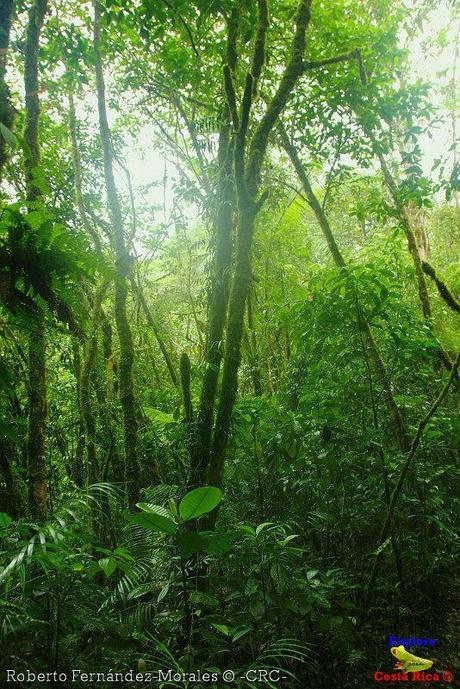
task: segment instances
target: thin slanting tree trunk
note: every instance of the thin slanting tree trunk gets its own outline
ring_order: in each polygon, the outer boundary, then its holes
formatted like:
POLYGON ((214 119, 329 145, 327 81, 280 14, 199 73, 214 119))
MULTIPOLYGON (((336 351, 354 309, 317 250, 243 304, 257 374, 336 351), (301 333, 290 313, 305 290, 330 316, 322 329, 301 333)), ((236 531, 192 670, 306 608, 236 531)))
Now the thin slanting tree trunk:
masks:
MULTIPOLYGON (((29 377, 28 386, 29 408, 27 455, 28 455, 29 501, 32 517, 38 522, 43 522, 47 515, 47 475, 45 451, 45 442, 47 406, 46 355, 45 322, 43 311, 37 306, 29 338, 29 377)), ((47 0, 35 0, 29 12, 25 50, 24 80, 25 84, 26 107, 24 137, 26 147, 25 158, 25 166, 28 204, 35 206, 40 202, 41 192, 34 180, 34 173, 41 161, 39 142, 39 115, 40 109, 39 98, 38 61, 40 36, 47 8, 47 0)))
MULTIPOLYGON (((234 166, 238 206, 238 216, 235 267, 231 285, 228 309, 228 319, 221 387, 214 431, 209 469, 209 483, 218 486, 222 484, 226 450, 230 426, 231 415, 236 398, 245 308, 251 280, 251 251, 256 217, 266 197, 264 193, 259 199, 260 178, 270 134, 284 108, 298 80, 304 71, 304 57, 307 27, 309 23, 311 0, 299 0, 295 17, 295 29, 289 58, 276 90, 252 136, 248 139, 248 133, 251 108, 256 95, 265 58, 265 43, 269 22, 267 1, 258 0, 258 22, 252 63, 247 75, 239 113, 237 106, 232 72, 227 64, 224 69, 227 100, 235 131, 234 166)), ((216 517, 215 510, 210 520, 213 527, 216 517)))
MULTIPOLYGON (((365 124, 358 108, 354 108, 362 128, 372 144, 373 150, 379 161, 387 188, 392 198, 399 218, 400 224, 406 236, 409 252, 413 260, 416 276, 420 304, 423 315, 430 328, 432 328, 432 317, 431 306, 425 279, 422 262, 416 238, 412 228, 408 208, 402 203, 396 181, 392 175, 377 141, 373 130, 365 124)), ((356 59, 358 63, 361 82, 363 86, 367 86, 368 80, 361 53, 359 49, 350 53, 350 59, 356 59)), ((439 356, 446 368, 451 369, 452 362, 439 344, 439 356)))
MULTIPOLYGON (((432 314, 431 305, 424 274, 423 266, 418 247, 416 237, 412 228, 410 216, 410 209, 403 205, 400 199, 398 188, 396 181, 392 175, 383 155, 379 149, 372 131, 365 129, 380 163, 384 178, 385 183, 392 197, 395 208, 397 212, 400 224, 405 234, 409 252, 412 258, 414 265, 416 277, 419 299, 423 316, 430 329, 433 328, 432 314)), ((438 342, 438 353, 440 359, 447 369, 451 369, 452 363, 440 344, 438 342)))
POLYGON ((451 309, 456 312, 460 313, 460 304, 444 282, 440 278, 437 274, 434 268, 427 261, 422 262, 422 266, 424 273, 430 277, 435 283, 437 287, 439 294, 441 297, 449 307, 451 309))
MULTIPOLYGON (((8 50, 14 7, 14 0, 3 0, 0 3, 0 123, 7 129, 11 131, 14 127, 15 111, 10 99, 10 90, 5 80, 8 50)), ((8 144, 5 138, 5 132, 0 130, 0 182, 2 178, 2 173, 4 165, 8 158, 8 144)))
POLYGON ((134 292, 138 298, 147 322, 154 334, 161 351, 169 373, 172 382, 174 386, 178 387, 179 383, 178 377, 171 357, 155 320, 147 303, 141 286, 131 276, 131 284, 134 292))
POLYGON ((94 48, 99 124, 103 150, 105 184, 114 238, 116 257, 115 300, 115 317, 120 347, 119 378, 119 394, 123 413, 124 439, 126 470, 129 477, 128 492, 129 504, 133 505, 139 497, 140 466, 138 456, 138 426, 133 375, 134 352, 132 335, 127 313, 128 281, 130 270, 130 261, 125 242, 122 212, 114 177, 112 142, 107 116, 105 96, 105 86, 100 48, 101 19, 99 1, 94 1, 94 48))
MULTIPOLYGON (((95 421, 91 411, 90 379, 97 346, 97 337, 99 322, 102 316, 101 304, 105 291, 105 285, 101 295, 97 292, 94 296, 92 330, 89 342, 86 343, 83 365, 80 360, 80 353, 78 344, 74 343, 75 372, 77 380, 77 393, 79 405, 79 436, 77 444, 74 471, 74 479, 79 486, 83 485, 84 481, 91 482, 96 475, 96 451, 95 438, 96 430, 95 421), (87 461, 85 471, 83 459, 85 447, 87 461)), ((81 222, 88 236, 92 241, 96 252, 102 256, 102 245, 97 229, 88 216, 85 206, 82 187, 82 167, 77 135, 77 123, 75 109, 73 86, 71 86, 68 93, 69 115, 69 130, 71 143, 75 199, 81 222)))
MULTIPOLYGON (((411 467, 424 429, 443 400, 458 371, 460 353, 452 368, 448 381, 426 415, 422 420, 412 441, 410 441, 408 433, 399 410, 394 399, 385 369, 368 323, 365 318, 360 317, 360 325, 370 361, 373 366, 375 375, 383 390, 390 418, 392 422, 394 433, 399 443, 400 448, 407 457, 397 483, 388 502, 388 511, 379 538, 379 545, 367 589, 365 608, 368 607, 371 593, 377 574, 385 541, 391 534, 393 515, 405 480, 411 467)), ((290 142, 284 129, 280 127, 280 134, 282 143, 292 162, 298 174, 308 200, 317 217, 325 235, 332 254, 337 265, 341 267, 347 266, 337 245, 326 217, 314 194, 299 158, 297 152, 290 142)))
MULTIPOLYGON (((95 462, 97 451, 94 441, 95 435, 95 423, 93 418, 84 419, 85 411, 90 407, 90 381, 94 376, 94 360, 96 353, 99 321, 102 327, 102 342, 107 371, 107 394, 103 396, 99 393, 101 386, 96 386, 97 396, 100 402, 99 407, 99 414, 110 449, 108 455, 111 461, 114 479, 122 483, 126 482, 126 474, 124 460, 119 455, 114 437, 111 415, 111 407, 113 362, 112 353, 112 331, 111 326, 104 313, 101 304, 101 299, 97 292, 94 297, 93 312, 93 325, 97 325, 93 336, 97 339, 86 346, 86 358, 93 347, 94 353, 84 361, 88 367, 88 371, 83 373, 83 379, 86 380, 87 389, 84 389, 84 394, 87 398, 87 403, 79 403, 80 415, 80 423, 82 428, 83 446, 87 448, 87 457, 92 456, 95 462)), ((69 128, 71 143, 74 178, 75 198, 81 221, 86 233, 92 240, 95 250, 99 256, 103 256, 103 245, 94 218, 89 215, 84 199, 82 182, 83 176, 81 159, 77 133, 77 122, 75 108, 73 86, 68 91, 69 111, 69 128)), ((86 478, 92 480, 96 477, 101 480, 105 480, 101 463, 94 463, 94 468, 89 460, 89 478, 88 472, 86 478), (95 472, 98 467, 98 476, 95 472)), ((80 391, 82 373, 78 373, 77 387, 80 391)))
MULTIPOLYGON (((384 398, 394 435, 402 452, 407 452, 410 446, 409 436, 400 410, 395 400, 385 368, 370 327, 365 318, 362 314, 359 318, 359 325, 363 335, 365 345, 377 380, 382 388, 384 398)), ((346 269, 346 263, 337 244, 325 212, 315 196, 295 147, 290 142, 284 127, 280 126, 278 130, 280 135, 281 142, 289 157, 295 169, 303 188, 304 192, 322 230, 334 261, 338 267, 346 269)))
POLYGON ((404 207, 400 200, 396 182, 393 177, 382 153, 378 149, 374 137, 371 132, 367 131, 368 135, 372 142, 376 154, 379 160, 383 174, 385 183, 391 195, 403 230, 407 239, 408 249, 413 261, 416 275, 420 304, 424 318, 431 323, 432 316, 431 307, 427 288, 416 238, 411 225, 408 209, 404 207))
POLYGON ((460 350, 452 366, 448 380, 444 386, 426 414, 420 422, 406 455, 406 458, 399 477, 390 499, 386 516, 379 537, 379 542, 367 588, 365 610, 367 611, 369 605, 374 584, 377 576, 379 564, 381 560, 384 545, 387 538, 391 531, 395 509, 405 481, 416 455, 423 432, 447 394, 458 373, 460 362, 460 350))

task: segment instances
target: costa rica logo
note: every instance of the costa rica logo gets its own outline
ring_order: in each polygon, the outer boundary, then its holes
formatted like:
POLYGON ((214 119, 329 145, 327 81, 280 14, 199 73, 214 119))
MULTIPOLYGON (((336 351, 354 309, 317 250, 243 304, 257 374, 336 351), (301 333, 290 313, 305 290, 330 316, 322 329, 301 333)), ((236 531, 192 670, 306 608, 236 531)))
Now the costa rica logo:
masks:
POLYGON ((402 670, 405 672, 416 672, 430 669, 434 663, 434 659, 432 660, 427 659, 416 656, 406 650, 402 644, 397 647, 392 647, 391 650, 392 655, 399 661, 396 664, 395 669, 402 670))
MULTIPOLYGON (((445 682, 450 683, 454 681, 454 674, 449 670, 438 671, 432 667, 438 662, 436 658, 428 658, 420 657, 406 650, 403 644, 390 647, 390 652, 393 658, 397 661, 393 671, 385 671, 379 670, 374 673, 374 680, 378 682, 423 682, 425 687, 427 682, 434 682, 432 683, 445 682)), ((429 642, 422 645, 433 646, 437 640, 430 639, 429 642)))

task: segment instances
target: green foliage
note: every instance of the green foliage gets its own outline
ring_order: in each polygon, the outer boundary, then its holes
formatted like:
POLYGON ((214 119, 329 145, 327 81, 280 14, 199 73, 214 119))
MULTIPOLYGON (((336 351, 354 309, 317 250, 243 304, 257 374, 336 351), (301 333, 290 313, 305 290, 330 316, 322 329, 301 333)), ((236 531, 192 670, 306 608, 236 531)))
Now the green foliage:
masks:
MULTIPOLYGON (((442 670, 458 640, 457 621, 451 614, 459 599, 458 383, 457 379, 425 429, 397 504, 390 537, 378 536, 405 461, 363 324, 368 326, 410 441, 447 379, 446 358, 454 359, 460 347, 457 312, 448 306, 429 277, 425 275, 432 319, 421 317, 420 285, 401 219, 407 217, 421 257, 433 265, 458 302, 460 289, 457 143, 452 140, 457 107, 452 59, 459 10, 445 7, 446 25, 439 31, 431 20, 445 15, 426 2, 334 0, 312 4, 305 63, 347 54, 347 58, 305 70, 281 116, 346 265, 335 265, 317 212, 311 207, 273 129, 259 181, 263 197, 244 274, 250 287, 241 330, 241 356, 227 336, 212 343, 210 324, 214 300, 234 268, 248 235, 236 239, 236 226, 228 233, 228 266, 219 273, 218 214, 230 210, 234 191, 223 195, 221 176, 232 187, 234 143, 221 67, 228 59, 228 23, 240 9, 232 83, 240 103, 256 39, 259 3, 198 0, 101 0, 101 43, 115 183, 120 201, 132 359, 117 338, 120 259, 105 196, 105 170, 95 94, 92 14, 88 3, 50 1, 39 50, 39 134, 42 162, 31 174, 41 201, 28 201, 25 181, 24 108, 16 81, 22 75, 28 4, 18 1, 5 71, 18 120, 9 128, 0 121, 0 136, 8 156, 2 169, 0 221, 0 663, 2 667, 59 668, 219 673, 231 667, 237 689, 256 689, 249 672, 262 668, 280 671, 285 687, 361 689, 377 667, 390 667, 381 642, 390 633, 439 637, 442 670), (203 405, 213 396, 202 387, 206 372, 217 373, 217 396, 232 397, 208 351, 213 347, 234 363, 239 375, 221 488, 191 479, 191 459, 203 405), (37 315, 45 315, 47 410, 45 448, 48 521, 38 525, 30 519, 29 413, 34 396, 28 349, 37 315), (123 436, 126 368, 132 366, 136 392, 132 418, 138 426, 139 503, 128 506, 127 487, 132 484, 123 436), (173 380, 184 354, 190 362, 190 401, 173 380), (376 554, 381 560, 370 600, 366 589, 376 554), (447 70, 427 75, 431 65, 444 62, 447 70), (382 157, 394 183, 392 190, 381 166, 382 157), (69 100, 75 104, 73 128, 69 100)), ((259 127, 289 50, 297 1, 271 0, 263 70, 248 122, 249 139, 259 127)), ((187 686, 173 677, 158 686, 187 686)), ((231 211, 235 225, 242 209, 236 203, 231 211)), ((221 689, 220 678, 205 685, 221 689)))

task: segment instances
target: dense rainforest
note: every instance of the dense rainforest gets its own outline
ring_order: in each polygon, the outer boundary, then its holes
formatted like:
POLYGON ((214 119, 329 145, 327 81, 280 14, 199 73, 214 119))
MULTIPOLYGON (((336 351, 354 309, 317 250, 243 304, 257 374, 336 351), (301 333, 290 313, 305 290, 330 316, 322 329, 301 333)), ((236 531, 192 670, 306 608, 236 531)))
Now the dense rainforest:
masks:
POLYGON ((7 0, 0 4, 0 686, 199 687, 349 689, 419 682, 419 686, 452 686, 460 669, 460 468, 459 464, 460 172, 457 123, 460 7, 454 0, 7 0), (419 678, 409 654, 426 659, 419 678))

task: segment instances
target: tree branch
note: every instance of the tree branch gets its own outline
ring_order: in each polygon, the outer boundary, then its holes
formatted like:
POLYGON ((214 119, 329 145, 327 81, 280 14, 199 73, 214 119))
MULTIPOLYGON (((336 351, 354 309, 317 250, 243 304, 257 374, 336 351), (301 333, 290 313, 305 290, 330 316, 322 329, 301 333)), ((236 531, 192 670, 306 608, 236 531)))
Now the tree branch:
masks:
POLYGON ((434 268, 427 262, 423 260, 422 264, 422 268, 425 274, 429 276, 435 283, 438 289, 440 295, 451 309, 455 311, 460 312, 460 304, 455 298, 450 291, 444 282, 440 279, 436 273, 434 268))
POLYGON ((269 136, 279 116, 283 110, 299 77, 303 71, 303 60, 305 48, 306 31, 311 17, 310 8, 312 0, 300 0, 296 11, 295 22, 296 27, 291 48, 291 54, 278 87, 262 118, 253 135, 250 147, 246 175, 246 180, 251 193, 257 188, 261 170, 267 147, 269 136))
POLYGON ((355 49, 355 50, 332 57, 322 59, 317 61, 303 62, 303 70, 304 72, 318 68, 335 64, 351 60, 360 58, 360 49, 355 49))

